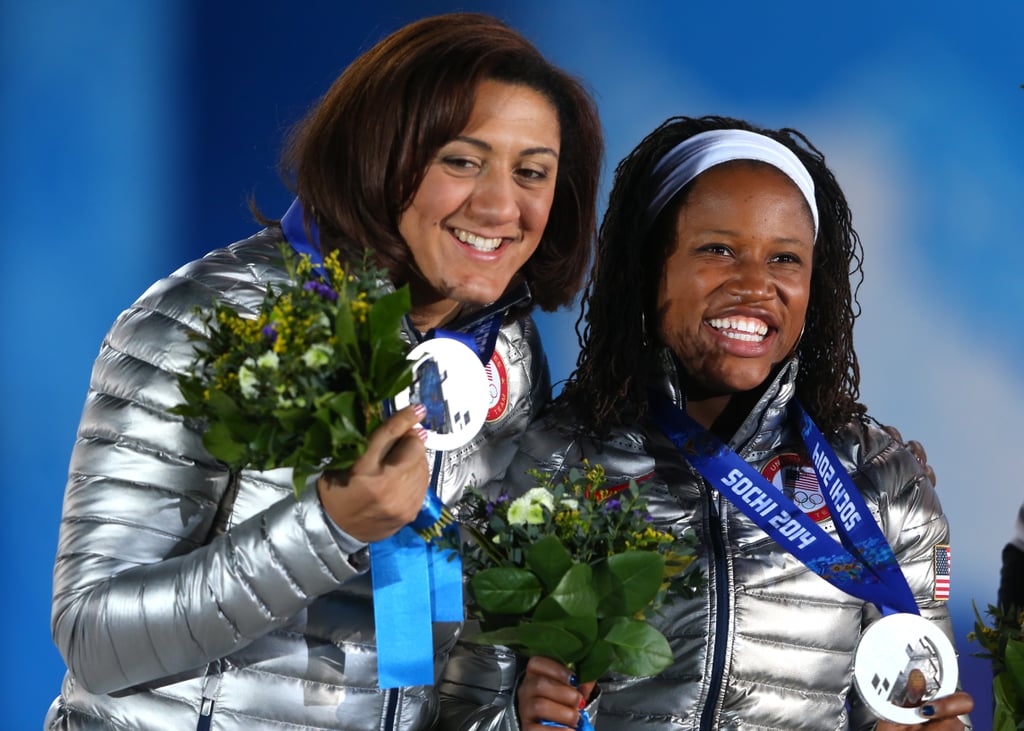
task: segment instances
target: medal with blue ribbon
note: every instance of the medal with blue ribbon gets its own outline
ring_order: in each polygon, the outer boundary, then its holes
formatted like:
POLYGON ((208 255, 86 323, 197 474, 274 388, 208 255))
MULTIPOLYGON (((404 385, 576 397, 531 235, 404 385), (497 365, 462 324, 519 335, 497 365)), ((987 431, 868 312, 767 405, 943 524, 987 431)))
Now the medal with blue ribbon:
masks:
MULTIPOLYGON (((458 529, 437 493, 444 451, 469 443, 485 423, 487 407, 487 379, 484 365, 491 357, 504 310, 478 313, 469 332, 434 330, 407 355, 413 363, 413 383, 409 390, 395 397, 395 404, 384 404, 386 414, 415 402, 425 405, 428 414, 422 423, 427 432, 426 447, 434 452, 431 482, 423 505, 415 520, 387 539, 369 544, 378 662, 378 686, 383 689, 417 685, 431 685, 434 681, 433 622, 460 622, 464 619, 461 561, 456 551, 436 545, 432 539, 458 529)), ((296 198, 282 218, 281 227, 285 237, 296 253, 309 256, 316 270, 322 272, 317 228, 311 221, 308 236, 301 204, 296 198)))
POLYGON ((852 480, 828 442, 799 403, 790 403, 840 542, 833 539, 782 492, 718 438, 663 395, 652 393, 649 401, 651 418, 680 453, 715 489, 809 569, 839 589, 877 606, 884 616, 864 631, 855 658, 854 680, 865 703, 880 717, 903 725, 921 722, 915 708, 928 700, 955 691, 958 675, 955 651, 949 639, 937 626, 920 616, 919 608, 895 555, 852 480))

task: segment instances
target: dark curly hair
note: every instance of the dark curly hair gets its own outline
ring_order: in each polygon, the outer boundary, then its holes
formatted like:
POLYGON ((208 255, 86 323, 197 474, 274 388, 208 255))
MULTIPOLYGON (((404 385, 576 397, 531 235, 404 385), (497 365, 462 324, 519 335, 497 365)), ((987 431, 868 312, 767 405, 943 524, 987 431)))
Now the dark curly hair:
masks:
POLYGON ((672 117, 647 136, 617 167, 607 210, 599 232, 598 251, 583 297, 583 310, 576 325, 581 347, 576 366, 560 397, 572 405, 588 430, 600 435, 616 424, 626 423, 645 411, 649 363, 661 346, 645 334, 645 323, 658 323, 658 298, 663 267, 675 246, 675 219, 693 184, 685 186, 661 213, 646 234, 641 233, 644 213, 653 195, 650 171, 670 149, 689 137, 708 130, 739 129, 755 132, 776 140, 794 152, 813 177, 820 222, 814 253, 811 285, 805 329, 797 350, 800 362, 797 384, 797 396, 824 433, 832 434, 852 418, 867 411, 859 401, 859 367, 853 344, 853 323, 860 312, 850 275, 862 276, 862 249, 845 196, 821 154, 801 133, 793 129, 765 130, 736 119, 710 116, 700 118, 672 117))
POLYGON ((480 13, 452 13, 422 19, 396 30, 360 56, 340 74, 320 102, 292 130, 280 161, 281 174, 314 216, 324 249, 339 249, 345 258, 353 258, 366 247, 372 248, 397 285, 407 282, 411 274, 412 256, 398 229, 399 216, 408 207, 437 151, 464 130, 473 109, 477 88, 482 81, 490 80, 528 87, 547 98, 558 113, 561 143, 554 201, 540 245, 522 270, 538 307, 550 311, 570 303, 583 283, 597 231, 597 195, 603 157, 603 137, 595 101, 579 81, 546 60, 528 40, 500 20, 480 13))

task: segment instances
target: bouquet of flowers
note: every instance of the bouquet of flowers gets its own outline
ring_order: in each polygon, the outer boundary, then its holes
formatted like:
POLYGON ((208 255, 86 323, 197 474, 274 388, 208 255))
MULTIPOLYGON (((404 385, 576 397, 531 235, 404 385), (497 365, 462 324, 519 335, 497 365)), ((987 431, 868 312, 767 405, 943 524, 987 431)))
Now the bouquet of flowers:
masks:
POLYGON ((185 402, 171 412, 205 422, 204 444, 208 451, 234 469, 249 468, 259 470, 292 467, 296 496, 303 490, 308 477, 323 470, 349 468, 366 449, 367 438, 383 419, 383 404, 409 385, 412 377, 406 346, 400 336, 401 319, 411 308, 408 288, 387 292, 385 272, 364 262, 343 268, 336 251, 326 257, 319 272, 306 254, 300 257, 283 247, 289 282, 268 286, 258 314, 246 316, 220 301, 201 315, 205 332, 195 335, 195 357, 189 373, 179 376, 179 387, 185 402))
POLYGON ((990 660, 994 674, 993 689, 995 704, 993 719, 993 731, 1024 731, 1024 611, 1013 608, 1006 610, 994 605, 989 605, 986 613, 991 619, 991 625, 985 623, 975 604, 975 630, 968 634, 968 639, 977 642, 985 651, 976 655, 990 660))
POLYGON ((549 474, 531 472, 538 485, 513 501, 506 494, 491 502, 476 490, 468 490, 458 513, 472 540, 463 545, 463 563, 469 577, 469 610, 481 623, 482 632, 471 639, 480 643, 505 645, 526 656, 545 655, 572 667, 580 682, 595 680, 609 671, 636 677, 654 675, 670 665, 673 656, 666 638, 646 621, 672 595, 692 596, 703 584, 703 576, 693 567, 695 536, 689 530, 683 536, 655 529, 645 508, 644 486, 633 481, 619 491, 606 489, 603 467, 586 465, 584 470, 573 470, 560 481, 552 481, 549 474))

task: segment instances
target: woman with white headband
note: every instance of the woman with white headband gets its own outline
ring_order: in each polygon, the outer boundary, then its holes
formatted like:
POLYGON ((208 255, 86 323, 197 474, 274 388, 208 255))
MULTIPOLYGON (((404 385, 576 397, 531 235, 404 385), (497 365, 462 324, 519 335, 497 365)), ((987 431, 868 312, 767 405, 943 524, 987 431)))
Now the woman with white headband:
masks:
MULTIPOLYGON (((693 529, 700 541, 698 562, 708 580, 705 590, 693 599, 677 598, 651 620, 669 640, 675 661, 653 678, 603 677, 593 719, 599 731, 862 729, 962 729, 974 701, 957 688, 957 664, 948 609, 950 551, 948 526, 927 471, 901 441, 869 417, 859 400, 859 368, 851 337, 857 306, 849 275, 861 273, 861 248, 845 197, 821 155, 799 132, 758 130, 737 119, 673 117, 652 133, 618 166, 585 303, 583 348, 578 365, 547 425, 528 434, 509 476, 522 475, 527 467, 558 473, 587 461, 604 466, 611 485, 646 480, 654 525, 693 529)), ((540 731, 543 720, 572 724, 583 695, 569 683, 569 669, 549 659, 532 657, 516 694, 519 728, 540 731)))

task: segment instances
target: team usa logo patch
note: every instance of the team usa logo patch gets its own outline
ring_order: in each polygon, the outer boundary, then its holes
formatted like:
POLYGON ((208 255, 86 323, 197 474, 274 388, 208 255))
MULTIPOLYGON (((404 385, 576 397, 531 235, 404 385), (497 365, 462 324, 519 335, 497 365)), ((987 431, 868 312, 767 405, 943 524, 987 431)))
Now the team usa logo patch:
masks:
POLYGON ((509 403, 507 373, 505 364, 496 350, 485 367, 487 379, 489 402, 486 418, 486 422, 494 422, 501 418, 507 410, 509 403))
POLYGON ((934 581, 933 598, 936 600, 948 601, 950 596, 951 554, 951 548, 949 545, 939 544, 934 547, 933 554, 934 581))
POLYGON ((761 471, 762 476, 792 499, 795 504, 809 517, 816 522, 820 522, 828 518, 830 514, 821 491, 812 463, 807 459, 795 453, 785 453, 772 458, 761 471))

